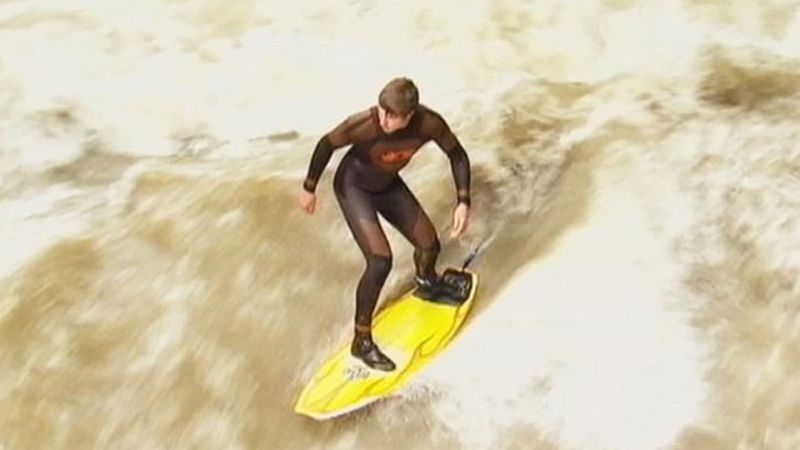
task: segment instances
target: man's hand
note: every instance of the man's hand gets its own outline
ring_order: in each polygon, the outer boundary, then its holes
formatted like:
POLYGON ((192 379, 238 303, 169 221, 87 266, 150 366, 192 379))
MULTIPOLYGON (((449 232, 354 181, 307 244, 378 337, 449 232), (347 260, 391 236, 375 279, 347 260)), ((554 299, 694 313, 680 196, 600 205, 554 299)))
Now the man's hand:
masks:
POLYGON ((315 193, 309 192, 302 188, 301 187, 301 192, 299 197, 299 201, 301 208, 309 214, 313 214, 315 210, 317 197, 315 193))
POLYGON ((458 203, 454 211, 453 216, 453 226, 450 235, 451 238, 458 237, 462 235, 467 230, 469 223, 469 206, 464 203, 458 203))

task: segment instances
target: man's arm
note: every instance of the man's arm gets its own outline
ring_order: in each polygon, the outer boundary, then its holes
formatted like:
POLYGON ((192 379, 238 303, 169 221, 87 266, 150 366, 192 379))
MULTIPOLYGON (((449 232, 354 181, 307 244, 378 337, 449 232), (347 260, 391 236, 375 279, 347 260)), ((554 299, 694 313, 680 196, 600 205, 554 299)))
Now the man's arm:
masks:
POLYGON ((331 158, 334 150, 353 143, 352 130, 357 121, 355 116, 350 116, 330 131, 321 137, 314 150, 309 165, 306 177, 303 183, 303 187, 307 192, 314 193, 319 179, 331 158))
POLYGON ((470 162, 466 152, 443 118, 436 113, 434 125, 434 134, 433 138, 442 151, 448 156, 457 192, 457 202, 470 206, 470 162))

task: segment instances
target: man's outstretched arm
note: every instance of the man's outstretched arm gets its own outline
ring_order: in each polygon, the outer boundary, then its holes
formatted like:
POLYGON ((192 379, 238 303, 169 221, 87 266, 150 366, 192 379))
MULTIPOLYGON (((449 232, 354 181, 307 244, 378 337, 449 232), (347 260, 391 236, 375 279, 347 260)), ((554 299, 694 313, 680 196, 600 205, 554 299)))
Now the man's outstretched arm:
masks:
POLYGON ((451 130, 446 122, 441 117, 437 117, 435 141, 442 151, 444 151, 450 162, 452 173, 456 187, 457 195, 457 203, 463 203, 470 207, 470 175, 471 171, 469 158, 463 147, 451 130))
POLYGON ((315 192, 318 181, 330 160, 334 150, 353 143, 352 131, 355 121, 353 116, 350 116, 330 131, 321 137, 314 150, 309 165, 306 177, 303 183, 303 187, 306 191, 311 193, 315 192))

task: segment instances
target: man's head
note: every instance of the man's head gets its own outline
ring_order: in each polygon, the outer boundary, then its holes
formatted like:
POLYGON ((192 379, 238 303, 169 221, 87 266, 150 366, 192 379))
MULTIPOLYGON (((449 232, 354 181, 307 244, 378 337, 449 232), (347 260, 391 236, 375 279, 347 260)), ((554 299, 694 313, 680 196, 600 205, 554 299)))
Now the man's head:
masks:
POLYGON ((411 118, 419 105, 419 94, 417 88, 411 80, 404 77, 394 79, 387 83, 381 91, 378 99, 380 124, 385 132, 390 133, 403 128, 407 126, 411 118))

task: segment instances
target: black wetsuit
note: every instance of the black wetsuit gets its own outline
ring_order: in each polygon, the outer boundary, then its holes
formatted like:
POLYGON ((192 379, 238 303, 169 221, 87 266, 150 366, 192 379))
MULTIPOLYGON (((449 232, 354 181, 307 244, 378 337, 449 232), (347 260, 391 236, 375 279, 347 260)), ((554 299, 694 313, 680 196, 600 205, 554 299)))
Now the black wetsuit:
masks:
POLYGON ((321 138, 314 151, 303 187, 312 193, 334 150, 347 145, 352 145, 340 163, 334 178, 334 190, 339 204, 351 231, 366 259, 366 268, 359 282, 356 293, 356 326, 370 327, 375 306, 383 285, 392 265, 392 255, 387 238, 379 223, 378 212, 415 246, 414 259, 418 276, 427 277, 435 274, 435 265, 440 249, 440 245, 435 228, 415 197, 398 174, 420 147, 433 139, 449 158, 457 192, 457 201, 469 205, 470 166, 467 154, 442 117, 424 105, 420 105, 405 128, 386 134, 379 125, 377 105, 352 115, 321 138))

